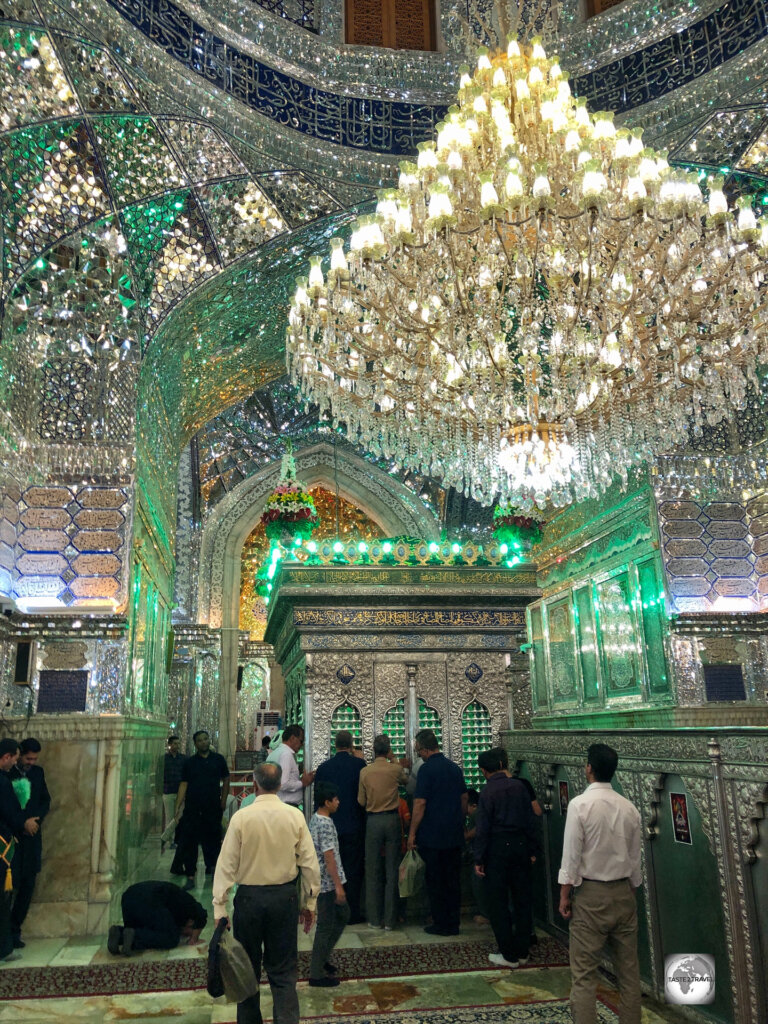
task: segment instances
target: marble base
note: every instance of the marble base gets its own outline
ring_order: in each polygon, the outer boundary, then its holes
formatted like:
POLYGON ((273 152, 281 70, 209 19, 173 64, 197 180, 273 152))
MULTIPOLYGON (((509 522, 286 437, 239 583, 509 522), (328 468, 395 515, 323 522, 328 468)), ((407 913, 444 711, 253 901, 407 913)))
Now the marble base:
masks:
POLYGON ((11 736, 34 735, 42 744, 41 762, 51 796, 51 809, 42 826, 42 869, 38 876, 33 901, 23 928, 24 938, 105 935, 125 885, 151 876, 151 864, 161 826, 158 766, 163 755, 166 723, 109 716, 40 715, 30 724, 9 722, 11 736))

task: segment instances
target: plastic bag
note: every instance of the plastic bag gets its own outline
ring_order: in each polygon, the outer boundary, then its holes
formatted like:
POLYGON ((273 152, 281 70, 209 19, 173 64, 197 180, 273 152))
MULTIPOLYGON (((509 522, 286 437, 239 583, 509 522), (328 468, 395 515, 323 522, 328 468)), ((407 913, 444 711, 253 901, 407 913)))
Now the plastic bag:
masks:
POLYGON ((174 817, 168 824, 161 834, 161 842, 168 842, 172 840, 178 825, 178 820, 174 817))
POLYGON ((404 855, 399 868, 399 891, 400 897, 405 898, 413 896, 418 892, 422 885, 425 867, 424 861, 414 849, 404 855))

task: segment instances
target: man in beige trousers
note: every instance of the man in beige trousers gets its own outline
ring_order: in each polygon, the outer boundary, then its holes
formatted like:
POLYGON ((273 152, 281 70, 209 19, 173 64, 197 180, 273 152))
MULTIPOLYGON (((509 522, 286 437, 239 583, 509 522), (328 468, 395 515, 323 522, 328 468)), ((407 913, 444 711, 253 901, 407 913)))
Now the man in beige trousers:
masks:
POLYGON ((562 917, 571 921, 569 951, 572 980, 570 1003, 574 1024, 597 1024, 596 989, 602 948, 606 943, 612 954, 620 993, 619 1024, 641 1024, 639 965, 637 951, 637 911, 635 891, 642 882, 641 857, 641 818, 636 808, 609 785, 619 762, 617 752, 603 743, 589 746, 586 769, 587 789, 568 804, 562 861, 558 880, 561 887, 559 910, 562 917))

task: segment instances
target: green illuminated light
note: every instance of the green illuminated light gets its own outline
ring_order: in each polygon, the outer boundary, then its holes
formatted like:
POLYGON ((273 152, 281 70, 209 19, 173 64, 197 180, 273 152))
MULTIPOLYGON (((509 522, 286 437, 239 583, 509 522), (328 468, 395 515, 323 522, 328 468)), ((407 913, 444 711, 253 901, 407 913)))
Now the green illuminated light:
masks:
POLYGON ((460 553, 461 549, 461 545, 457 543, 453 543, 451 546, 451 551, 455 554, 456 554, 460 553))
POLYGON ((429 552, 435 554, 439 549, 439 545, 434 541, 429 543, 428 548, 429 552))
POLYGON ((318 549, 317 543, 313 541, 309 541, 306 546, 308 551, 311 553, 316 553, 318 549))
POLYGON ((341 541, 337 540, 333 544, 332 548, 334 552, 339 553, 343 551, 344 546, 341 541))
POLYGON ((508 546, 506 543, 502 543, 499 550, 502 555, 506 555, 508 552, 508 546))
POLYGON ((390 553, 392 550, 392 544, 389 542, 385 542, 382 546, 382 550, 386 553, 390 553))
POLYGON ((357 548, 360 553, 364 553, 368 551, 368 545, 362 541, 358 543, 357 548))

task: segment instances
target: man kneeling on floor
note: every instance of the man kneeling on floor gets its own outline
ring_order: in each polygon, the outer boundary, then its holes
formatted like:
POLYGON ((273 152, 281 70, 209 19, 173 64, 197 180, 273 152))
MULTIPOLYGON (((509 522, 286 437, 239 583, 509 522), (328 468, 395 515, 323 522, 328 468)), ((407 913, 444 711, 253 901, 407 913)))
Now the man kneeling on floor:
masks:
POLYGON ((108 935, 108 950, 112 955, 122 954, 128 956, 133 952, 148 949, 170 949, 176 947, 184 936, 190 945, 196 943, 207 921, 207 912, 188 892, 171 882, 147 881, 131 885, 123 894, 121 903, 122 907, 123 925, 111 926, 108 935))

